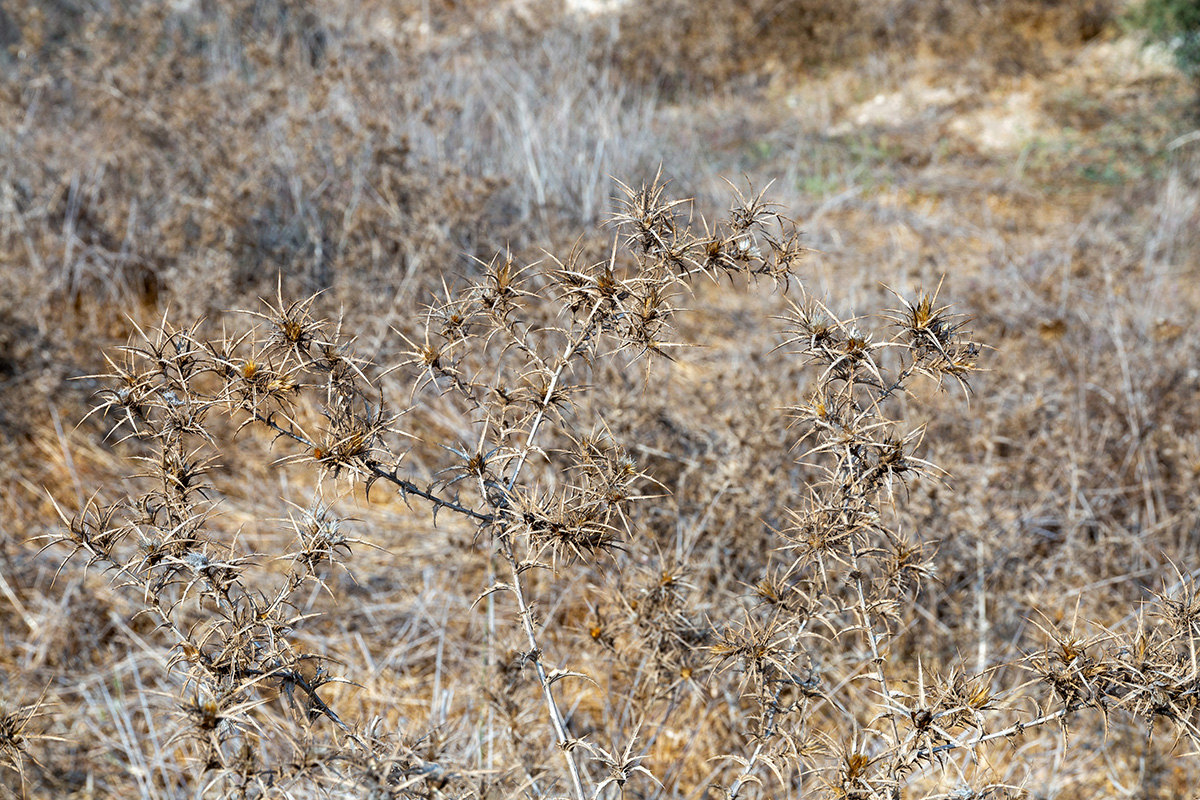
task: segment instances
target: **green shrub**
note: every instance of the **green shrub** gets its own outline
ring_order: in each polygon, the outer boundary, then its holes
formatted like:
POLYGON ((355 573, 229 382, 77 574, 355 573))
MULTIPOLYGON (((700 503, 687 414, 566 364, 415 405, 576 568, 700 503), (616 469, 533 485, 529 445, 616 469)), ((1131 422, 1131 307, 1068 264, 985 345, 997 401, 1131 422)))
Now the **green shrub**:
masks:
POLYGON ((1192 0, 1146 0, 1131 15, 1133 24, 1148 31, 1153 40, 1167 44, 1172 51, 1180 69, 1194 81, 1200 83, 1200 5, 1192 0))

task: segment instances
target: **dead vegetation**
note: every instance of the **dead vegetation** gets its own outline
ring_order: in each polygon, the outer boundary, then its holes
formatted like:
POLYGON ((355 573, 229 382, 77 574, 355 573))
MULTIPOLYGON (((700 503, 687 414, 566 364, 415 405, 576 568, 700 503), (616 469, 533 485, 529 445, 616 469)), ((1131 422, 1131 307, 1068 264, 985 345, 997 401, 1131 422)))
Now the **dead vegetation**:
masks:
POLYGON ((16 797, 879 797, 1181 797, 1196 782, 1197 502, 1200 472, 1197 245, 1200 156, 1187 127, 1188 85, 1167 65, 1128 43, 1106 3, 645 3, 593 18, 546 3, 242 3, 0 4, 0 370, 0 447, 10 475, 0 496, 0 788, 16 797))

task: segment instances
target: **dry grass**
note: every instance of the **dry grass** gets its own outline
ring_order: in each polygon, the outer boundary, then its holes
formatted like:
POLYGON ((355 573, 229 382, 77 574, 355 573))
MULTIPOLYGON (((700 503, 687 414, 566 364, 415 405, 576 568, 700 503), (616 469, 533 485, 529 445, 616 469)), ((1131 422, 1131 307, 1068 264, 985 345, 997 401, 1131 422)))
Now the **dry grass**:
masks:
POLYGON ((0 4, 0 382, 0 453, 8 466, 0 503, 0 792, 17 797, 1021 797, 1186 797, 1196 781, 1197 501, 1200 496, 1199 151, 1189 133, 1187 81, 1117 32, 1108 3, 858 3, 638 4, 609 17, 576 17, 551 3, 238 3, 0 4))

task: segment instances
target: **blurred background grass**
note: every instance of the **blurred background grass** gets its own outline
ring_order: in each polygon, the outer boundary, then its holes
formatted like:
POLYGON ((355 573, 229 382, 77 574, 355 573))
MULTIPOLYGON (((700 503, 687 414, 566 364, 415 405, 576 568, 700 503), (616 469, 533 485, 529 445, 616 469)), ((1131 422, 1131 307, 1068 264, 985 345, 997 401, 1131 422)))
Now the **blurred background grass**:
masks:
MULTIPOLYGON (((992 667, 1038 647, 1032 616, 1126 626, 1140 603, 1182 573, 1196 573, 1200 525, 1199 146, 1194 85, 1179 67, 1171 34, 1146 48, 1135 8, 1115 0, 646 2, 593 7, 559 2, 191 0, 169 3, 0 0, 0 452, 5 474, 0 500, 0 669, 7 703, 48 699, 42 739, 29 742, 24 789, 15 772, 0 770, 0 786, 41 797, 177 796, 187 773, 168 740, 171 704, 142 690, 173 691, 155 631, 105 576, 71 565, 52 582, 62 554, 38 549, 57 522, 47 496, 76 505, 98 487, 120 492, 128 468, 99 418, 85 418, 104 353, 160 318, 212 320, 281 291, 292 300, 323 290, 318 306, 359 334, 360 352, 387 365, 430 297, 507 248, 524 264, 579 246, 603 255, 615 178, 636 186, 662 168, 676 196, 695 197, 696 215, 714 216, 728 205, 728 180, 764 187, 806 230, 805 287, 851 315, 889 304, 889 291, 938 285, 991 348, 969 404, 939 395, 908 410, 913 424, 926 423, 928 456, 952 474, 951 488, 915 483, 901 513, 939 548, 939 581, 895 646, 932 666, 963 655, 992 667)), ((705 345, 655 367, 659 380, 611 379, 595 408, 625 410, 608 422, 672 493, 636 522, 642 534, 611 574, 582 568, 569 577, 578 591, 553 611, 565 622, 553 643, 587 671, 609 655, 587 650, 586 620, 605 604, 613 579, 685 560, 698 618, 743 595, 785 504, 801 488, 781 407, 795 402, 807 377, 774 347, 781 297, 713 286, 689 299, 681 340, 705 345)), ((343 587, 354 607, 313 597, 310 608, 324 613, 296 633, 310 647, 340 658, 360 687, 346 687, 363 713, 408 731, 443 724, 471 701, 471 601, 486 583, 468 533, 441 528, 395 501, 369 505, 349 499, 350 512, 386 551, 363 553, 343 587)), ((1041 797, 1181 797, 1197 776, 1191 760, 1171 761, 1171 737, 1146 738, 1116 718, 1077 725, 1072 742, 1082 758, 1059 762, 1053 734, 1001 753, 992 768, 1041 797)), ((306 475, 281 475, 270 442, 246 435, 214 479, 224 499, 222 526, 270 545, 271 519, 305 496, 306 475)), ((683 730, 661 737, 651 769, 699 792, 728 727, 701 701, 709 742, 683 730)), ((454 420, 429 420, 429 447, 457 436, 454 420)))

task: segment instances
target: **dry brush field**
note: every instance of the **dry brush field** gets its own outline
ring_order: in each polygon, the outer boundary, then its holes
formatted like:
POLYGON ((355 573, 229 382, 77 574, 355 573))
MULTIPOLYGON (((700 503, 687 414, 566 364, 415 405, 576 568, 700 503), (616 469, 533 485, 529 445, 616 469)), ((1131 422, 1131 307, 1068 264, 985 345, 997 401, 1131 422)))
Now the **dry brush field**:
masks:
POLYGON ((1200 159, 1195 90, 1160 49, 1144 47, 1116 0, 900 1, 599 4, 478 0, 184 0, 173 2, 0 1, 0 797, 609 798, 1188 798, 1200 777, 1200 159))

